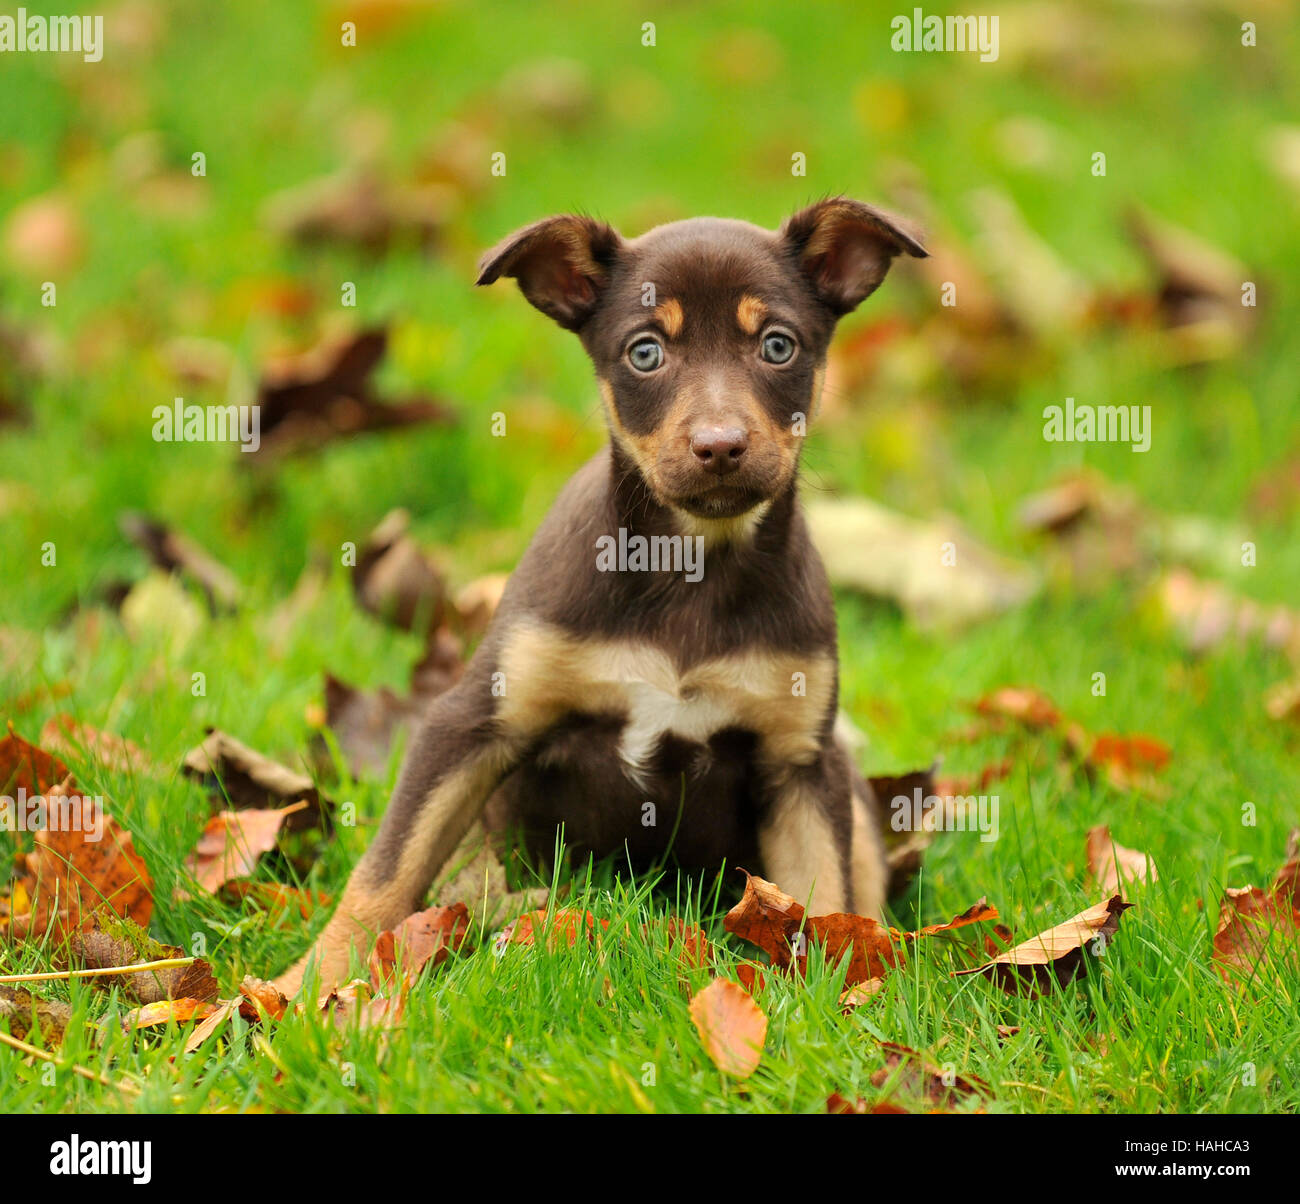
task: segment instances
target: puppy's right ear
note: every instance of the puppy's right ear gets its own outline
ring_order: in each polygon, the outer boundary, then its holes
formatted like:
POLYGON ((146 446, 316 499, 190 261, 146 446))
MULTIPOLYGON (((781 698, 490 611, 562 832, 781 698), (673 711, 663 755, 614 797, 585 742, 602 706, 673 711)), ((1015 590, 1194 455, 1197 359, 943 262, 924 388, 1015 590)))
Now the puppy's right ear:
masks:
POLYGON ((606 224, 584 216, 562 215, 541 220, 514 232, 481 258, 476 285, 491 284, 503 275, 516 278, 524 295, 533 305, 566 329, 577 331, 594 312, 611 267, 623 243, 618 233, 606 224))

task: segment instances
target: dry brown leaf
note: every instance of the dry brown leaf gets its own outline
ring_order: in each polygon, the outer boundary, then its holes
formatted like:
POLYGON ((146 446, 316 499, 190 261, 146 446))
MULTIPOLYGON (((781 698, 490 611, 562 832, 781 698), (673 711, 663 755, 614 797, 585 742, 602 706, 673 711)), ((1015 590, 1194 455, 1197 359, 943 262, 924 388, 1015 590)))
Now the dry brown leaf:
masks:
POLYGON ((165 525, 147 516, 134 513, 124 513, 119 518, 119 525, 124 535, 146 552, 155 567, 165 572, 182 574, 194 580, 202 589, 212 612, 234 610, 240 598, 240 586, 234 575, 194 541, 172 530, 165 525))
MULTIPOLYGON (((188 956, 181 948, 162 944, 154 940, 140 927, 130 922, 99 913, 94 917, 93 924, 88 930, 70 934, 69 953, 73 963, 92 969, 107 969, 140 963, 188 956)), ((107 975, 89 981, 106 989, 119 988, 127 997, 145 1005, 168 999, 191 997, 207 1001, 217 999, 218 986, 208 962, 200 957, 187 965, 140 971, 127 975, 107 975)))
POLYGON ((1005 686, 988 693, 975 703, 975 710, 981 715, 1012 720, 1032 729, 1056 728, 1061 720, 1061 714, 1051 699, 1035 688, 1026 686, 1005 686))
POLYGON ((271 913, 276 921, 292 911, 303 919, 310 919, 317 911, 330 905, 332 897, 324 892, 292 887, 282 883, 236 880, 225 883, 221 890, 222 896, 231 900, 250 903, 271 913))
POLYGON ((469 933, 469 913, 463 902, 447 906, 436 906, 407 917, 396 929, 380 933, 369 956, 370 984, 376 992, 391 990, 397 982, 399 966, 401 973, 400 990, 409 989, 427 965, 440 966, 452 952, 460 949, 469 933))
POLYGON ((37 1044, 33 1039, 39 1031, 42 1045, 53 1046, 61 1043, 72 1014, 71 1006, 61 1001, 43 999, 24 989, 0 985, 0 1027, 6 1027, 13 1038, 37 1044))
POLYGON ((1036 571, 990 550, 949 521, 923 522, 894 512, 864 497, 815 499, 805 506, 811 533, 833 584, 894 600, 917 625, 924 628, 956 628, 1017 607, 1036 593, 1040 585, 1036 571), (944 544, 957 546, 960 566, 945 562, 944 544))
POLYGON ((288 1000, 275 986, 272 982, 245 975, 239 987, 240 1000, 236 1001, 242 1018, 251 1022, 258 1020, 264 1015, 271 1020, 276 1021, 282 1018, 288 1006, 288 1000))
POLYGON ((58 758, 31 744, 15 733, 13 722, 8 721, 8 733, 0 742, 0 794, 16 797, 19 789, 24 790, 28 797, 45 794, 49 790, 69 777, 69 769, 58 758))
POLYGON ((263 810, 288 802, 306 801, 308 807, 295 811, 287 827, 289 831, 301 831, 321 824, 326 819, 328 800, 321 796, 311 778, 293 770, 248 747, 219 729, 211 729, 201 744, 185 755, 183 767, 186 774, 203 782, 208 788, 219 810, 225 805, 238 810, 248 809, 263 810))
POLYGON ((955 1071, 938 1066, 923 1054, 905 1045, 892 1042, 880 1042, 880 1048, 885 1052, 886 1066, 872 1074, 872 1085, 882 1089, 888 1084, 907 1095, 926 1097, 931 1104, 942 1108, 950 1108, 963 1099, 989 1094, 989 1086, 976 1077, 956 1075, 955 1071))
POLYGON ((261 855, 275 847, 280 830, 287 816, 308 807, 303 801, 277 810, 222 811, 208 822, 191 855, 186 860, 186 868, 204 890, 215 894, 230 880, 251 876, 261 855))
POLYGON ((383 403, 372 396, 370 377, 386 353, 388 338, 385 329, 373 329, 327 341, 306 353, 266 365, 259 387, 261 445, 258 451, 239 458, 254 461, 315 448, 334 440, 357 434, 432 422, 445 423, 453 421, 450 410, 430 399, 418 398, 383 403))
POLYGON ((1168 746, 1152 737, 1139 734, 1103 734, 1096 737, 1087 756, 1087 764, 1104 772, 1114 785, 1123 790, 1145 783, 1168 765, 1172 755, 1168 746))
POLYGON ((1282 963, 1294 965, 1300 963, 1300 909, 1297 905, 1297 882, 1300 877, 1300 831, 1293 831, 1289 837, 1285 861, 1267 890, 1255 887, 1227 888, 1221 902, 1218 926, 1213 941, 1213 958, 1222 976, 1255 977, 1262 969, 1282 963))
POLYGON ((1108 825, 1098 825, 1087 833, 1086 853, 1090 875, 1095 883, 1108 894, 1123 893, 1125 885, 1131 882, 1153 882, 1157 880, 1157 872, 1154 863, 1147 854, 1120 845, 1112 841, 1108 825))
POLYGON ((388 513, 370 534, 359 552, 352 576, 353 589, 359 603, 365 610, 405 630, 432 633, 442 624, 446 607, 445 586, 442 574, 433 560, 408 533, 410 514, 399 508, 388 513))
POLYGON ((1083 973, 1085 949, 1096 957, 1116 933, 1121 916, 1132 904, 1125 902, 1118 893, 995 957, 984 965, 952 972, 954 976, 982 973, 994 980, 1005 992, 1016 994, 1026 987, 1031 995, 1050 992, 1056 985, 1064 985, 1083 973))
POLYGON ((767 1017, 742 986, 724 979, 715 979, 712 983, 694 996, 690 1002, 690 1013, 707 1054, 721 1072, 740 1079, 748 1078, 757 1068, 761 1060, 767 1031, 767 1017))
MULTIPOLYGON (((549 932, 546 943, 548 949, 554 950, 562 943, 571 948, 576 944, 579 930, 583 928, 589 940, 600 941, 596 918, 590 912, 571 909, 556 909, 548 914, 547 910, 541 909, 518 917, 503 930, 498 939, 498 947, 515 944, 532 946, 537 943, 537 933, 549 932)), ((600 931, 608 930, 609 922, 603 919, 599 921, 600 931)))
POLYGON ((185 1054, 192 1053, 202 1046, 210 1037, 226 1025, 239 1005, 233 1001, 221 1001, 213 1012, 205 1016, 201 1023, 194 1029, 183 1048, 185 1054))
POLYGON ((387 769, 391 750, 399 734, 412 728, 422 718, 430 701, 457 682, 465 671, 460 641, 443 626, 432 633, 425 655, 412 671, 410 694, 400 695, 386 686, 373 691, 357 689, 326 673, 325 678, 325 724, 332 730, 354 778, 381 774, 387 769))
POLYGON ((840 1006, 846 1014, 867 1002, 876 995, 884 988, 885 982, 883 978, 877 977, 853 984, 841 993, 839 1000, 840 1006))
POLYGON ((97 800, 83 799, 72 787, 71 777, 46 792, 46 806, 59 809, 63 816, 58 825, 36 833, 34 851, 25 857, 27 876, 22 885, 31 898, 31 910, 25 915, 13 913, 11 927, 15 936, 40 938, 48 933, 59 939, 91 923, 91 916, 102 908, 146 928, 153 912, 152 879, 142 858, 134 850, 131 834, 101 812, 102 832, 93 821, 97 800))
POLYGON ((171 1023, 182 1025, 191 1020, 205 1021, 224 1006, 218 1003, 188 997, 175 999, 165 998, 141 1006, 122 1016, 122 1027, 129 1031, 171 1023))
POLYGON ((71 714, 61 713, 48 720, 41 730, 41 745, 62 754, 86 758, 92 763, 117 772, 127 774, 140 772, 153 773, 158 770, 146 753, 131 741, 114 733, 100 731, 88 725, 80 723, 71 714))

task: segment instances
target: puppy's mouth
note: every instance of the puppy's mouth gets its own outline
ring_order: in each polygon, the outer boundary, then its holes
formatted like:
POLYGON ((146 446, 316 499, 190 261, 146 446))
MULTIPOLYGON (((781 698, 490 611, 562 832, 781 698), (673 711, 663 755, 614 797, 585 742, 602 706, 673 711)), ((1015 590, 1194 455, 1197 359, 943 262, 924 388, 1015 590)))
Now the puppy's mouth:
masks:
POLYGON ((766 494, 760 490, 736 484, 720 484, 707 490, 684 497, 674 499, 674 505, 696 517, 710 519, 723 519, 740 517, 767 500, 766 494))

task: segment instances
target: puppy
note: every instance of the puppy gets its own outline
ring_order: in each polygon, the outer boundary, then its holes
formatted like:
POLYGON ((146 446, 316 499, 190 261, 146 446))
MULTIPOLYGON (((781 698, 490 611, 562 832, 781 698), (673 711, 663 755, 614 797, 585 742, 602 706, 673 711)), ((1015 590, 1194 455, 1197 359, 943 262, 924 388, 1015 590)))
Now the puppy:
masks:
POLYGON ((558 826, 575 853, 620 854, 637 867, 671 854, 682 867, 715 870, 724 862, 753 867, 814 910, 881 916, 887 875, 874 800, 837 737, 837 639, 831 592, 797 502, 798 455, 819 401, 828 346, 837 322, 880 286, 894 256, 927 254, 900 222, 861 202, 837 197, 806 207, 773 232, 738 221, 704 218, 670 223, 630 241, 588 216, 554 216, 518 230, 482 258, 477 284, 512 276, 531 305, 578 336, 595 366, 611 442, 570 480, 526 552, 462 681, 433 702, 409 753, 382 824, 315 948, 279 981, 292 994, 312 968, 326 987, 345 976, 354 947, 363 957, 374 936, 419 908, 429 883, 476 819, 514 828, 540 860, 552 853, 558 826))

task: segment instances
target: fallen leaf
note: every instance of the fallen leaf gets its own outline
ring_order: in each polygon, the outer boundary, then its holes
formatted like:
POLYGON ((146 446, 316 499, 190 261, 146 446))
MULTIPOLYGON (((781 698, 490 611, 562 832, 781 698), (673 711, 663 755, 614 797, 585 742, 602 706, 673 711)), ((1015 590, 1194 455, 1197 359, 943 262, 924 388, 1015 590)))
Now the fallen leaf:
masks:
POLYGON ((1125 735, 1105 734, 1096 737, 1086 759, 1088 766, 1104 771, 1112 783, 1123 790, 1142 784, 1167 766, 1172 754, 1169 747, 1152 737, 1138 734, 1125 735))
POLYGON ((371 532, 359 553, 352 577, 354 592, 363 609, 405 630, 432 632, 442 624, 445 608, 445 589, 442 575, 433 561, 408 534, 409 514, 401 509, 390 512, 371 532))
POLYGON ((43 999, 24 989, 0 985, 0 1025, 6 1026, 11 1036, 35 1045, 33 1039, 39 1032, 41 1045, 52 1046, 61 1044, 73 1011, 69 1005, 60 1001, 43 999))
POLYGON ((41 730, 41 744, 62 754, 86 758, 92 763, 119 773, 154 773, 158 768, 139 746, 117 734, 101 731, 79 722, 71 714, 61 713, 48 720, 41 730))
POLYGON ((1268 606, 1240 597, 1218 583, 1202 581, 1185 569, 1173 569, 1157 585, 1158 602, 1166 618, 1178 631, 1191 652, 1199 654, 1212 650, 1230 639, 1243 642, 1257 640, 1269 647, 1300 655, 1300 613, 1280 605, 1268 606))
POLYGON ((396 982, 399 966, 401 971, 401 989, 409 989, 427 965, 439 966, 452 951, 458 950, 467 938, 469 930, 469 914, 463 902, 447 906, 436 906, 407 917, 396 929, 379 933, 369 958, 370 983, 376 992, 392 988, 396 982))
POLYGON ((884 988, 885 982, 883 978, 877 977, 855 983, 842 992, 839 998, 839 1003, 843 1011, 847 1013, 866 1003, 884 988))
POLYGON ((152 879, 142 858, 134 850, 131 834, 101 810, 100 801, 78 795, 72 777, 46 792, 47 826, 35 834, 35 849, 25 857, 32 908, 26 915, 13 914, 11 924, 14 935, 24 937, 51 935, 62 938, 88 924, 96 911, 104 909, 146 927, 153 913, 152 879), (57 818, 48 819, 49 810, 57 811, 57 818))
POLYGON ((369 378, 387 351, 388 334, 384 329, 373 329, 326 341, 306 353, 265 365, 256 399, 260 410, 260 448, 240 458, 253 462, 319 447, 337 438, 428 423, 450 423, 455 417, 448 408, 429 399, 417 398, 385 403, 373 397, 369 378))
POLYGON ((271 982, 246 975, 240 983, 238 1008, 242 1017, 251 1022, 259 1020, 264 1016, 274 1021, 281 1019, 287 1010, 288 1000, 271 982))
POLYGON ((193 998, 166 998, 141 1006, 125 1014, 121 1022, 124 1029, 130 1031, 171 1023, 182 1025, 192 1020, 204 1021, 222 1009, 222 1004, 193 998))
POLYGON ((872 1104, 860 1097, 855 1100, 851 1100, 838 1093, 832 1093, 827 1100, 827 1114, 909 1114, 907 1109, 887 1100, 880 1100, 872 1104))
POLYGON ((192 853, 186 860, 185 867, 203 890, 215 894, 230 880, 247 877, 252 874, 261 855, 273 849, 286 817, 305 808, 308 804, 303 801, 277 810, 259 810, 223 811, 209 820, 192 853))
POLYGON ((989 1093, 989 1087, 975 1076, 959 1076, 953 1068, 938 1066, 921 1053, 905 1045, 892 1042, 880 1042, 880 1048, 885 1052, 886 1066, 874 1072, 871 1080, 874 1087, 883 1088, 889 1085, 907 1095, 922 1096, 938 1107, 949 1108, 964 1099, 989 1093))
POLYGON ((226 802, 233 808, 262 810, 276 803, 306 801, 307 808, 296 810, 287 826, 290 831, 301 831, 321 824, 326 817, 327 800, 322 798, 311 778, 295 771, 255 751, 219 729, 210 729, 202 744, 191 750, 184 758, 183 769, 186 774, 205 783, 219 805, 226 802))
POLYGON ((221 890, 221 895, 235 901, 250 903, 277 916, 293 912, 303 919, 310 919, 317 911, 330 905, 332 899, 327 893, 292 887, 278 882, 236 880, 225 883, 221 890))
POLYGON ((1090 875, 1099 888, 1109 894, 1123 893, 1125 884, 1132 882, 1153 882, 1157 880, 1156 868, 1148 855, 1112 842, 1108 825, 1098 825, 1087 833, 1086 853, 1090 875))
POLYGON ((995 690, 985 695, 975 703, 975 710, 983 716, 1010 719, 1032 729, 1045 729, 1058 727, 1062 716, 1050 698, 1032 687, 1022 686, 1007 686, 995 690))
POLYGON ((391 752, 399 734, 410 730, 422 717, 430 701, 459 680, 465 670, 460 642, 443 626, 433 632, 425 656, 413 669, 410 694, 401 695, 386 687, 371 691, 357 689, 326 673, 324 690, 326 707, 324 722, 331 730, 354 778, 380 775, 387 769, 391 752))
POLYGON ((1040 588, 1036 572, 990 551, 949 522, 924 522, 895 513, 865 498, 811 500, 805 507, 812 538, 823 558, 832 583, 896 601, 916 624, 925 629, 959 627, 1000 613, 1026 602, 1040 588), (956 561, 946 563, 945 545, 952 545, 956 561))
POLYGON ((757 946, 769 955, 775 967, 789 968, 794 956, 795 943, 803 925, 804 907, 774 884, 742 870, 747 877, 743 898, 723 917, 726 930, 757 946))
POLYGON ((28 742, 16 734, 13 723, 8 721, 8 733, 0 742, 0 794, 15 797, 20 788, 30 797, 43 795, 52 787, 68 778, 69 770, 61 760, 28 742))
POLYGON ((761 1060, 767 1031, 767 1017, 742 986, 724 979, 715 979, 712 983, 694 996, 690 1002, 690 1013, 709 1059, 724 1073, 740 1079, 748 1078, 757 1068, 761 1060))
MULTIPOLYGON (((93 925, 86 930, 73 933, 69 941, 69 954, 74 963, 90 969, 104 969, 187 956, 183 949, 157 942, 138 924, 102 913, 95 915, 93 925)), ((127 998, 146 1005, 164 1000, 190 997, 206 1001, 216 1000, 218 986, 208 962, 200 957, 188 965, 136 972, 129 975, 108 975, 88 981, 105 989, 119 988, 127 998)))
POLYGON ((182 574, 201 586, 212 612, 235 610, 240 596, 240 586, 234 575, 194 541, 172 530, 165 525, 145 515, 125 512, 119 518, 119 525, 124 535, 146 552, 155 567, 165 572, 182 574))
POLYGON ((903 940, 913 940, 956 930, 977 923, 984 922, 998 918, 999 914, 995 907, 989 904, 982 898, 963 913, 944 923, 925 926, 917 930, 900 934, 903 940))
POLYGON ((424 249, 431 246, 455 208, 455 193, 443 186, 398 184, 366 164, 306 182, 272 196, 264 208, 264 220, 277 235, 307 245, 326 243, 349 244, 376 255, 395 243, 408 243, 424 249))
POLYGON ((1084 950, 1099 941, 1101 946, 1088 950, 1095 958, 1117 931, 1122 913, 1132 906, 1115 894, 1066 921, 1029 939, 994 957, 984 965, 952 972, 954 976, 981 973, 993 980, 1006 992, 1017 995, 1026 986, 1030 995, 1046 993, 1077 978, 1084 970, 1084 950))
MULTIPOLYGON (((873 919, 849 913, 833 913, 807 918, 805 931, 809 940, 822 946, 827 965, 836 966, 847 956, 845 985, 850 986, 883 976, 897 965, 901 954, 895 948, 888 929, 873 919)), ((801 964, 806 960, 806 956, 799 959, 801 964)))
MULTIPOLYGON (((576 944, 579 930, 584 930, 589 940, 598 940, 597 921, 591 912, 568 909, 556 909, 548 914, 547 910, 541 909, 519 917, 505 928, 498 939, 499 948, 512 944, 531 946, 537 943, 538 931, 548 933, 546 944, 549 950, 557 949, 561 942, 570 948, 576 944)), ((601 919, 599 925, 602 931, 609 929, 609 921, 601 919)))
POLYGON ((1221 902, 1218 926, 1213 941, 1213 959, 1225 979, 1234 974, 1246 978, 1256 977, 1264 968, 1284 964, 1294 967, 1300 964, 1300 909, 1297 905, 1297 882, 1300 877, 1300 831, 1293 831, 1289 837, 1285 861, 1267 890, 1257 887, 1227 888, 1221 902))

